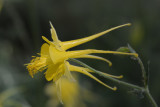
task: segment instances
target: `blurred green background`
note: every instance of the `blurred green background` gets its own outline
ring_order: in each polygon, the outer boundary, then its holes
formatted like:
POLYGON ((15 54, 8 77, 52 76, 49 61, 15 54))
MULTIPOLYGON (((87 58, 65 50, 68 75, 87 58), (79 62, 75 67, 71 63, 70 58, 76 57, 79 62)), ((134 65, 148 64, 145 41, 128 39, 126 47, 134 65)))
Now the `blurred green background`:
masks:
MULTIPOLYGON (((125 27, 111 32, 97 39, 90 42, 74 48, 72 49, 86 49, 91 48, 91 49, 114 50, 118 49, 119 47, 126 46, 129 44, 138 52, 147 70, 149 67, 149 88, 156 102, 160 105, 160 87, 159 83, 160 79, 160 66, 159 62, 160 58, 160 0, 0 0, 0 101, 0 106, 5 107, 48 107, 47 103, 49 99, 45 92, 45 88, 48 83, 45 79, 43 73, 38 73, 35 78, 31 78, 24 64, 29 63, 31 59, 31 56, 35 56, 40 51, 40 47, 44 42, 41 37, 42 35, 46 36, 51 41, 49 21, 51 21, 54 26, 55 27, 60 40, 65 41, 85 37, 105 30, 118 25, 128 23, 128 22, 132 23, 132 27, 125 27), (150 63, 148 66, 148 60, 150 63)), ((106 83, 112 86, 117 86, 119 90, 115 91, 106 88, 100 84, 86 76, 79 74, 79 83, 80 87, 91 92, 93 98, 89 100, 82 99, 86 107, 151 107, 150 103, 142 93, 139 93, 132 89, 129 89, 96 75, 99 78, 106 83)), ((112 61, 113 66, 109 68, 104 62, 90 59, 86 59, 80 60, 101 71, 116 75, 124 75, 123 81, 125 81, 142 86, 142 80, 140 67, 136 61, 127 56, 111 55, 99 55, 112 61)), ((60 103, 58 107, 64 107, 60 103)))

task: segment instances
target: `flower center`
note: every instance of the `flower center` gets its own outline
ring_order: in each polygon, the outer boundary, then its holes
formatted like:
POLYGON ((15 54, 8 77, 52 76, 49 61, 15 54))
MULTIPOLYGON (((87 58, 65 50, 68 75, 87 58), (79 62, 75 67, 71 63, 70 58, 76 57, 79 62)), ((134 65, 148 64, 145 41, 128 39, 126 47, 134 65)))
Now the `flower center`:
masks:
POLYGON ((27 68, 29 72, 29 73, 33 78, 33 75, 37 73, 38 71, 42 71, 46 69, 47 67, 47 66, 46 62, 47 58, 43 56, 39 57, 35 57, 34 59, 32 59, 31 63, 27 64, 27 68))

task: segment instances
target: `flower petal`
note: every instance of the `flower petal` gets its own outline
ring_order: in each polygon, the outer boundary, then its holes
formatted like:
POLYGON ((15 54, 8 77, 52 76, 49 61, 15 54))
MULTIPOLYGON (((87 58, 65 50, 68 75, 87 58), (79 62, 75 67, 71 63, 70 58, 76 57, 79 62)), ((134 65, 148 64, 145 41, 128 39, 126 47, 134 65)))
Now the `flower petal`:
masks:
MULTIPOLYGON (((59 79, 55 82, 56 85, 57 95, 61 103, 63 104, 62 98, 61 87, 61 78, 59 79)), ((53 80, 53 82, 54 82, 54 81, 53 80)))
POLYGON ((66 52, 57 50, 56 48, 50 45, 49 50, 50 56, 54 64, 59 63, 63 63, 64 61, 64 60, 68 59, 68 55, 66 55, 66 52))
POLYGON ((41 56, 44 55, 49 55, 49 45, 46 43, 44 43, 41 47, 41 56))
POLYGON ((115 27, 112 28, 96 34, 95 35, 91 35, 91 36, 80 39, 68 41, 62 42, 63 48, 65 50, 66 50, 79 45, 87 42, 97 38, 109 32, 122 27, 126 26, 130 26, 132 24, 128 23, 129 24, 125 24, 115 27))
POLYGON ((75 80, 71 74, 69 67, 69 62, 65 61, 64 62, 65 72, 65 76, 71 81, 75 82, 75 80))
MULTIPOLYGON (((98 71, 95 72, 99 72, 104 75, 107 76, 114 78, 120 79, 124 77, 122 76, 124 75, 116 76, 109 74, 98 71)), ((93 73, 96 73, 91 70, 86 68, 85 67, 86 71, 93 73)))
POLYGON ((54 47, 56 46, 52 43, 54 42, 49 41, 46 37, 42 36, 42 39, 45 41, 49 44, 53 46, 54 47))
POLYGON ((51 81, 53 78, 54 81, 58 80, 61 76, 62 70, 62 64, 58 64, 60 63, 56 64, 52 64, 48 65, 48 68, 46 72, 45 73, 45 78, 49 81, 51 81))
POLYGON ((54 42, 58 43, 59 41, 56 31, 51 22, 49 22, 51 27, 50 31, 51 29, 51 36, 54 42))
POLYGON ((55 45, 58 50, 62 51, 62 49, 60 43, 61 42, 58 38, 56 31, 51 22, 50 21, 51 30, 50 28, 51 34, 51 36, 53 40, 54 45, 55 45))
POLYGON ((91 49, 88 49, 84 50, 70 51, 66 52, 66 54, 65 55, 69 57, 67 58, 77 58, 79 56, 93 53, 101 53, 114 54, 128 55, 134 55, 132 56, 138 57, 138 54, 134 53, 127 53, 123 52, 111 51, 99 50, 91 49))
POLYGON ((70 70, 72 71, 76 71, 84 74, 95 80, 106 87, 110 89, 114 90, 118 89, 115 87, 111 87, 101 81, 94 76, 88 72, 87 72, 85 68, 76 66, 70 65, 70 70))

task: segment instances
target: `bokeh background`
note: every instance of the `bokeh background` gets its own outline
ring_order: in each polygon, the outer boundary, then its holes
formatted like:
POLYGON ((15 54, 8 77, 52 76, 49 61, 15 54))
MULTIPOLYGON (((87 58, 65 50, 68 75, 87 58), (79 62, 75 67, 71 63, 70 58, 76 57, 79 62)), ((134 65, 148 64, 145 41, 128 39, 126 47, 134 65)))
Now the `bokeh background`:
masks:
MULTIPOLYGON (((33 78, 31 78, 24 64, 29 63, 32 58, 30 57, 38 54, 41 46, 44 42, 41 37, 43 35, 50 39, 51 41, 49 21, 51 21, 55 27, 60 40, 65 41, 85 37, 102 31, 118 25, 130 22, 132 26, 119 29, 111 32, 97 39, 90 42, 74 48, 72 49, 89 49, 116 50, 120 47, 127 46, 128 43, 136 50, 144 63, 146 70, 149 71, 149 88, 156 102, 160 105, 160 87, 159 83, 160 79, 160 66, 159 62, 160 58, 160 0, 0 0, 0 106, 5 107, 61 107, 65 106, 59 103, 57 99, 57 94, 53 92, 56 89, 48 89, 50 82, 46 81, 43 73, 39 73, 33 78)), ((81 74, 75 73, 78 85, 76 88, 78 93, 74 98, 78 98, 76 105, 66 105, 69 107, 140 107, 151 107, 150 103, 143 94, 127 88, 112 82, 97 75, 96 76, 106 83, 112 86, 117 86, 118 90, 115 92, 105 87, 88 77, 81 74)), ((104 62, 91 59, 80 59, 85 63, 101 71, 116 75, 124 75, 123 81, 129 82, 138 85, 142 86, 142 80, 140 67, 136 61, 127 56, 111 55, 99 55, 112 61, 113 66, 109 68, 104 62)), ((70 96, 74 96, 72 94, 69 93, 70 96)))

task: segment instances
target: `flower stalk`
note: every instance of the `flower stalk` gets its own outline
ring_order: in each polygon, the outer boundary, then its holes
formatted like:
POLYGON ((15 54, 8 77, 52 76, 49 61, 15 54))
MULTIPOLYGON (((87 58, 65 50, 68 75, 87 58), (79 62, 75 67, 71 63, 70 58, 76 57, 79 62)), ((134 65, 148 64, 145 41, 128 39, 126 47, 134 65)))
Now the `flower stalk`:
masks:
POLYGON ((93 72, 98 74, 99 76, 103 76, 103 77, 108 79, 121 85, 123 85, 127 87, 136 89, 144 91, 143 90, 143 88, 139 86, 125 82, 111 77, 103 74, 103 73, 95 69, 80 61, 76 59, 71 58, 70 60, 69 58, 69 60, 77 63, 84 67, 89 69, 93 71, 93 72))
MULTIPOLYGON (((101 76, 102 76, 107 79, 111 80, 111 81, 116 83, 127 87, 130 88, 138 90, 146 95, 146 96, 153 106, 154 107, 158 107, 158 106, 152 96, 149 91, 148 86, 146 88, 145 86, 143 87, 129 83, 116 79, 109 76, 105 75, 101 72, 97 70, 95 70, 95 69, 80 61, 76 59, 71 58, 70 61, 76 62, 77 63, 84 67, 89 69, 101 76)), ((140 66, 144 68, 144 66, 142 65, 140 66)), ((147 74, 143 74, 143 76, 145 75, 147 74)), ((139 56, 138 58, 140 59, 139 56)), ((147 77, 146 75, 145 77, 147 77)))
MULTIPOLYGON (((157 103, 155 101, 150 93, 148 85, 148 76, 143 63, 140 58, 141 57, 136 57, 136 59, 138 62, 141 68, 143 80, 144 87, 142 88, 144 88, 144 92, 149 101, 152 103, 153 107, 158 107, 157 103)), ((129 52, 136 53, 136 51, 128 44, 128 49, 131 51, 129 52)))

